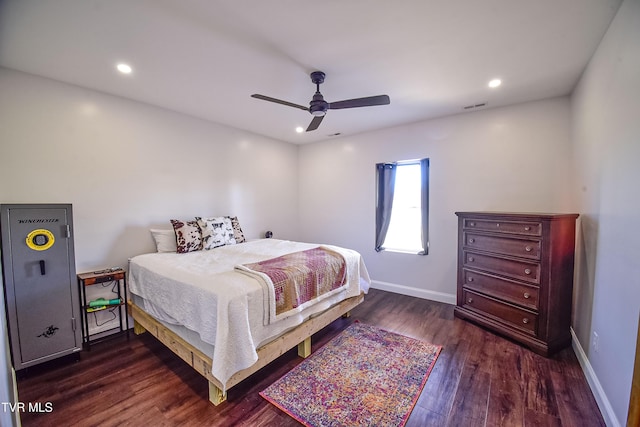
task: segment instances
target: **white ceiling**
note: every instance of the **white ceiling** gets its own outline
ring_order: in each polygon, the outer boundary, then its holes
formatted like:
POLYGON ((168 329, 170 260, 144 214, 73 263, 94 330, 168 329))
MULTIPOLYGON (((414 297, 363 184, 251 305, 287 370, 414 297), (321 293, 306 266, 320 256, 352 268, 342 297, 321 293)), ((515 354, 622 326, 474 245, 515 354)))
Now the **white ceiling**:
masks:
POLYGON ((326 139, 337 132, 347 135, 463 112, 462 106, 488 101, 488 108, 570 93, 620 5, 619 0, 281 0, 0 0, 0 66, 35 74, 162 107, 289 142, 304 143, 326 139), (255 92, 307 106, 316 89, 308 75, 313 70, 323 70, 327 76, 321 90, 327 102, 383 94, 390 95, 391 105, 330 111, 317 131, 299 134, 294 131, 295 126, 306 127, 313 117, 305 111, 250 98, 255 92), (129 63, 135 71, 127 77, 118 73, 114 66, 121 61, 129 63), (503 85, 495 90, 487 87, 488 80, 501 77, 503 85))

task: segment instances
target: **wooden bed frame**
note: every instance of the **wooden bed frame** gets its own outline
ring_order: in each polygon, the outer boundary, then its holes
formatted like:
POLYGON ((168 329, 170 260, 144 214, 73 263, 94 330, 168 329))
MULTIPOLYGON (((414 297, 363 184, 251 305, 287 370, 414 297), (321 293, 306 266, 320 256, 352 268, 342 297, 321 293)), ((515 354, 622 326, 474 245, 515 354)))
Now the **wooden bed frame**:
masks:
POLYGON ((311 353, 311 336, 342 316, 348 316, 350 311, 365 300, 362 292, 359 296, 349 298, 340 302, 323 312, 312 317, 293 329, 279 336, 257 349, 258 361, 251 366, 236 373, 224 384, 211 374, 212 359, 180 337, 157 320, 145 312, 129 300, 130 312, 134 320, 134 333, 140 334, 146 331, 150 333, 203 376, 209 382, 209 399, 215 406, 226 400, 226 391, 251 375, 293 347, 298 345, 298 354, 302 357, 308 357, 311 353))

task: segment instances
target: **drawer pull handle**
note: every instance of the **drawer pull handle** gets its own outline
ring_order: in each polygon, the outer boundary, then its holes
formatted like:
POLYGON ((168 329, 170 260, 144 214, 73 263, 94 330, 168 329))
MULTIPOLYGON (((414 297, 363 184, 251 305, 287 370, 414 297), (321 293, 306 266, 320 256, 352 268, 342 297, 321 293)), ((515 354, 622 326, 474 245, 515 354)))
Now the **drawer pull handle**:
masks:
POLYGON ((473 303, 473 299, 472 298, 468 298, 468 301, 467 299, 468 304, 469 304, 473 303))
POLYGON ((529 299, 530 298, 530 294, 526 292, 525 292, 523 296, 525 299, 529 299))
POLYGON ((475 227, 475 222, 470 222, 469 225, 471 227, 475 227))
POLYGON ((525 249, 526 252, 530 252, 532 251, 532 247, 530 246, 526 246, 525 249))
POLYGON ((496 223, 496 227, 500 227, 500 223, 496 223))
POLYGON ((473 243, 475 242, 475 239, 473 238, 471 238, 467 241, 472 244, 473 243))
POLYGON ((531 274, 531 270, 527 268, 527 269, 524 270, 524 272, 526 275, 530 275, 531 274))
POLYGON ((468 277, 468 282, 473 282, 474 280, 474 278, 472 277, 468 277))
POLYGON ((474 260, 474 257, 470 256, 469 258, 468 256, 468 262, 474 262, 475 258, 474 260))
POLYGON ((527 318, 523 318, 523 324, 527 324, 529 323, 529 319, 527 318))
POLYGON ((531 227, 529 226, 525 226, 524 229, 526 231, 530 231, 531 229, 531 227))

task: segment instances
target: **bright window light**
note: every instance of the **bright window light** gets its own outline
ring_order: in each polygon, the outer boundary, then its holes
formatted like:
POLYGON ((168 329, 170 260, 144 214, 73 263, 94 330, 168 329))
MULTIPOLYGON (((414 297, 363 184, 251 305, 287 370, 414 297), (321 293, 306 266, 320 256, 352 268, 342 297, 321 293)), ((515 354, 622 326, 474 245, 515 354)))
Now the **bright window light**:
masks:
POLYGON ((386 237, 383 245, 386 250, 417 253, 422 251, 421 229, 422 225, 421 206, 421 167, 419 163, 398 164, 396 172, 392 209, 390 222, 386 237))

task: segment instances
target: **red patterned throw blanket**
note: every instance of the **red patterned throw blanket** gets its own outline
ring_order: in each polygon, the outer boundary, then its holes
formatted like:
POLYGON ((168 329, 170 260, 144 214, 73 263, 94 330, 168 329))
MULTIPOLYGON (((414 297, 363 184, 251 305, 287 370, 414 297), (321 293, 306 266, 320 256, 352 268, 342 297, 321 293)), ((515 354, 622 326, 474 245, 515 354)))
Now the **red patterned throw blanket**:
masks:
POLYGON ((265 325, 300 311, 309 305, 333 294, 346 285, 346 260, 341 254, 323 247, 319 247, 286 255, 263 261, 235 266, 237 270, 259 279, 267 293, 265 297, 265 325))

